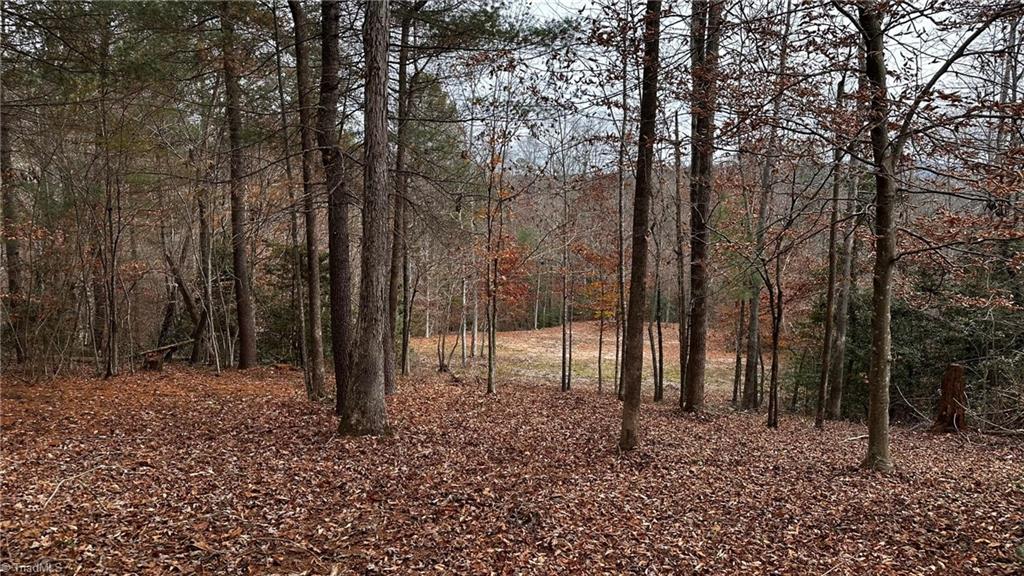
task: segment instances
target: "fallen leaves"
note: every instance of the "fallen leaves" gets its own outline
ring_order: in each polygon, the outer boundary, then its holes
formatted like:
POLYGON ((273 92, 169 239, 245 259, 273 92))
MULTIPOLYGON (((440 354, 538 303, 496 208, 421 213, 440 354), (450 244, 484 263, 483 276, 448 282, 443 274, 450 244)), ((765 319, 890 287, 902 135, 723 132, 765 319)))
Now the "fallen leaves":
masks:
POLYGON ((1024 567, 1024 455, 1019 444, 975 437, 971 442, 895 429, 893 449, 900 469, 883 477, 854 468, 864 448, 858 425, 837 424, 818 434, 802 419, 784 419, 780 431, 766 430, 760 417, 719 411, 703 419, 679 416, 671 406, 643 405, 643 445, 628 456, 614 451, 620 406, 614 398, 527 382, 505 382, 497 397, 486 397, 476 385, 455 386, 435 375, 410 378, 388 404, 394 437, 353 439, 337 436, 330 408, 305 402, 299 373, 264 369, 220 376, 174 368, 169 371, 110 380, 76 379, 32 387, 3 387, 2 559, 16 566, 46 558, 85 573, 305 574, 438 573, 848 574, 1019 573, 1024 567))

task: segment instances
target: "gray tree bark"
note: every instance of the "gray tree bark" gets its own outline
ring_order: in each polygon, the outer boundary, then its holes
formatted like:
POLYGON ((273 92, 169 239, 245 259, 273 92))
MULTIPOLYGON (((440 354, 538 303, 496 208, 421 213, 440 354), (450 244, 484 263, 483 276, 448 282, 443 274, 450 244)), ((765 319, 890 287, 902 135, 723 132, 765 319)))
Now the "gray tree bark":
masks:
POLYGON ((389 211, 387 109, 389 0, 367 3, 363 31, 364 56, 366 64, 364 117, 365 153, 362 228, 361 274, 358 324, 352 376, 339 426, 340 432, 348 435, 383 434, 388 428, 384 394, 386 362, 384 341, 389 325, 387 316, 388 264, 388 221, 389 211))

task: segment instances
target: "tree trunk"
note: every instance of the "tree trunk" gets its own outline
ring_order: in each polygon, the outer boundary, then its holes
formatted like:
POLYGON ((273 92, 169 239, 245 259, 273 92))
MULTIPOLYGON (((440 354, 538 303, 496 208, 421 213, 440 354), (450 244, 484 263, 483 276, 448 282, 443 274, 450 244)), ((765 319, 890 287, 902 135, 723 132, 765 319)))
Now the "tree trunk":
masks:
POLYGON ((383 434, 388 428, 384 398, 385 362, 384 338, 389 326, 387 315, 388 235, 389 198, 388 177, 387 109, 389 0, 381 0, 366 4, 366 15, 363 27, 364 50, 366 66, 364 119, 365 153, 362 229, 361 273, 357 345, 354 351, 353 372, 340 423, 339 430, 346 435, 383 434))
POLYGON ((238 369, 245 369, 255 366, 257 362, 255 319, 251 293, 246 245, 247 233, 247 221, 245 191, 242 181, 243 172, 241 112, 241 92, 238 75, 232 2, 225 1, 220 4, 220 16, 223 32, 223 69, 226 93, 225 105, 228 129, 230 154, 229 167, 233 265, 239 344, 238 369))
POLYGON ((461 366, 465 368, 467 360, 467 352, 466 348, 467 338, 467 281, 464 275, 461 279, 461 303, 460 326, 459 341, 461 357, 461 366))
POLYGON ((0 182, 3 188, 0 198, 2 202, 3 216, 3 238, 7 269, 7 297, 10 323, 13 328, 12 339, 16 362, 21 363, 27 359, 23 300, 22 275, 18 222, 17 199, 15 194, 17 178, 13 169, 12 158, 11 131, 12 118, 10 109, 6 104, 7 96, 6 87, 0 82, 0 115, 3 119, 0 123, 0 182))
POLYGON ((658 389, 658 402, 664 399, 664 342, 662 320, 663 320, 662 303, 662 293, 660 283, 658 283, 656 293, 656 307, 657 347, 658 369, 657 375, 658 389))
MULTIPOLYGON (((203 283, 203 307, 201 323, 205 322, 208 333, 210 354, 213 358, 217 374, 221 372, 221 366, 218 343, 217 344, 214 311, 212 268, 212 235, 211 216, 208 209, 208 197, 210 191, 203 189, 197 198, 198 217, 200 222, 199 231, 199 251, 201 276, 203 283)), ((193 363, 199 362, 200 349, 195 342, 190 360, 193 363)))
POLYGON ((598 358, 598 363, 597 367, 598 379, 598 392, 600 395, 603 391, 603 367, 602 363, 603 359, 603 345, 605 326, 605 319, 603 313, 599 318, 598 358))
POLYGON ((883 9, 874 3, 859 5, 859 18, 866 45, 866 74, 871 90, 870 108, 871 128, 870 133, 875 175, 875 257, 873 281, 870 364, 868 378, 868 451, 862 466, 884 472, 892 469, 889 438, 889 388, 891 361, 891 281, 895 252, 894 206, 895 200, 894 172, 896 159, 891 156, 888 126, 889 108, 886 84, 885 48, 882 25, 883 9))
POLYGON ((539 330, 539 317, 541 294, 541 270, 540 265, 538 265, 536 281, 536 285, 534 309, 533 326, 533 330, 539 330))
MULTIPOLYGON (((845 233, 842 244, 838 246, 841 271, 838 288, 838 302, 834 312, 835 335, 833 339, 833 348, 829 378, 829 386, 826 410, 826 418, 834 420, 840 418, 841 414, 842 395, 845 378, 845 356, 849 316, 849 306, 855 286, 853 273, 856 257, 856 228, 859 223, 859 216, 845 233)), ((847 202, 847 218, 852 218, 857 210, 859 190, 859 176, 855 173, 851 176, 852 186, 851 198, 847 202)))
POLYGON ((772 324, 771 363, 767 424, 769 428, 777 428, 779 421, 779 350, 780 336, 783 317, 783 301, 782 278, 780 261, 781 255, 776 256, 776 270, 775 287, 769 286, 770 303, 772 324))
MULTIPOLYGON (((828 383, 831 366, 833 345, 833 325, 835 305, 837 261, 837 249, 836 245, 839 214, 840 172, 843 153, 837 142, 834 150, 833 159, 832 193, 828 245, 826 297, 824 316, 824 331, 815 418, 815 428, 824 429, 828 383)), ((840 79, 837 89, 837 106, 841 108, 844 95, 844 79, 840 79)))
POLYGON ((710 197, 713 185, 713 163, 718 55, 722 6, 721 0, 702 1, 695 0, 693 4, 695 17, 693 21, 694 61, 692 72, 694 93, 701 95, 693 102, 693 156, 690 181, 691 199, 691 315, 685 397, 683 410, 689 412, 702 412, 704 403, 707 333, 708 291, 709 225, 711 214, 710 197))
MULTIPOLYGON (((424 5, 425 1, 421 0, 402 11, 398 67, 397 120, 395 175, 395 187, 393 207, 393 230, 390 261, 388 291, 388 312, 389 328, 384 344, 386 361, 385 366, 385 394, 395 393, 397 388, 395 378, 395 340, 398 336, 399 286, 401 281, 402 257, 405 252, 405 234, 406 222, 405 209, 408 193, 408 178, 406 166, 408 118, 412 102, 410 81, 408 77, 409 43, 413 14, 424 5)), ((404 337, 402 343, 401 358, 407 357, 404 337)))
POLYGON ((561 270, 562 296, 561 333, 562 337, 561 346, 561 391, 569 391, 569 385, 571 366, 566 365, 569 354, 568 327, 569 320, 568 316, 569 302, 568 274, 569 232, 569 205, 567 189, 563 181, 562 197, 563 203, 563 220, 562 225, 563 229, 561 270))
POLYGON ((340 417, 345 410, 350 368, 350 348, 351 280, 348 223, 348 201, 344 173, 344 160, 336 135, 336 111, 339 94, 339 1, 325 0, 321 5, 322 37, 320 98, 318 108, 318 124, 317 135, 326 182, 329 206, 328 225, 330 292, 330 319, 336 396, 335 411, 340 417))
POLYGON ((625 165, 627 150, 627 133, 629 104, 628 95, 628 65, 632 55, 627 34, 623 33, 621 49, 621 98, 622 120, 617 165, 618 172, 617 177, 617 281, 618 295, 616 313, 616 335, 615 374, 616 390, 619 400, 624 400, 625 392, 625 372, 624 368, 626 313, 625 282, 625 165))
POLYGON ((661 0, 648 0, 645 12, 644 57, 640 114, 640 122, 632 235, 632 256, 628 315, 626 320, 625 341, 625 352, 623 356, 623 382, 624 396, 619 446, 620 450, 632 450, 637 444, 642 381, 644 309, 646 305, 647 238, 652 181, 653 151, 656 139, 657 101, 661 0))
POLYGON ((318 399, 324 397, 324 357, 321 312, 319 251, 317 235, 318 229, 318 218, 314 195, 313 175, 315 159, 314 131, 310 88, 306 20, 301 4, 296 0, 289 0, 288 5, 293 17, 296 47, 296 70, 302 152, 303 203, 305 222, 305 241, 306 255, 305 278, 308 315, 310 391, 313 398, 318 399))
POLYGON ((739 394, 741 382, 742 370, 742 352, 745 310, 746 299, 741 299, 737 319, 735 343, 735 361, 732 396, 732 403, 735 407, 739 400, 739 394))
POLYGON ((685 200, 682 187, 681 136, 679 131, 678 112, 674 119, 674 151, 676 243, 678 319, 680 381, 680 389, 679 406, 681 410, 685 404, 686 377, 688 362, 688 352, 690 309, 688 286, 689 278, 687 273, 689 261, 686 245, 690 229, 689 216, 690 212, 688 207, 684 208, 685 200))

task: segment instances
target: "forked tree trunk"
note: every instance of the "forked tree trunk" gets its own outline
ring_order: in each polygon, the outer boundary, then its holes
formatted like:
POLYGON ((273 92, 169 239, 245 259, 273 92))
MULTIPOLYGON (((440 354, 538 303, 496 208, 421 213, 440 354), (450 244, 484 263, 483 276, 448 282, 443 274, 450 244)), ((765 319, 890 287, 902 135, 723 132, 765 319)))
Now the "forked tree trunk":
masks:
POLYGON ((366 4, 366 15, 363 27, 364 50, 366 66, 364 127, 365 141, 364 190, 363 194, 361 272, 357 345, 355 350, 352 376, 339 427, 342 433, 353 435, 385 433, 388 427, 384 396, 385 362, 384 338, 389 326, 387 315, 388 235, 388 220, 389 210, 387 122, 388 38, 389 0, 381 0, 366 4))
POLYGON ((639 413, 642 383, 644 310, 646 305, 647 238, 652 181, 653 153, 656 137, 657 98, 661 0, 648 0, 645 11, 644 58, 640 112, 640 122, 632 235, 632 256, 629 301, 626 322, 623 368, 624 397, 619 445, 620 450, 632 450, 638 443, 639 413))
POLYGON ((713 162, 718 58, 722 8, 722 0, 695 0, 692 30, 693 53, 692 78, 694 92, 699 95, 693 104, 692 139, 694 143, 691 165, 690 187, 691 195, 691 315, 685 395, 683 410, 687 412, 703 412, 704 403, 709 285, 708 268, 711 209, 710 197, 713 185, 713 162))

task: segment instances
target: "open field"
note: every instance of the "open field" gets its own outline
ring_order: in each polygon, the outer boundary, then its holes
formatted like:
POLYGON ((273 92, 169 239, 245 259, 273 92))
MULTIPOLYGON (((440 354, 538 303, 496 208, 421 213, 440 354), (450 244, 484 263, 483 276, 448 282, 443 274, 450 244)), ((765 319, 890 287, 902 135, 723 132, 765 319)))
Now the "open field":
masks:
MULTIPOLYGON (((561 372, 561 328, 557 326, 538 330, 499 332, 497 340, 497 373, 500 378, 527 379, 552 382, 557 386, 561 372)), ((573 385, 595 390, 598 386, 598 352, 599 330, 597 322, 575 322, 573 336, 573 385)), ((722 401, 731 394, 734 365, 734 358, 731 353, 711 351, 708 358, 706 392, 712 402, 722 401)), ((679 346, 677 325, 665 323, 663 327, 663 341, 665 360, 666 399, 678 399, 679 367, 679 346)), ((606 325, 601 364, 602 390, 614 391, 615 335, 613 326, 606 325)), ((411 340, 416 360, 426 369, 436 366, 436 336, 429 339, 421 337, 411 340)), ((451 364, 452 369, 457 373, 464 371, 479 377, 486 377, 486 356, 468 358, 466 367, 461 366, 460 348, 456 347, 451 364)), ((650 346, 645 330, 644 355, 644 394, 653 396, 653 383, 650 346)), ((446 342, 447 352, 458 342, 449 335, 446 342)), ((478 346, 485 341, 486 333, 480 332, 478 346)))

